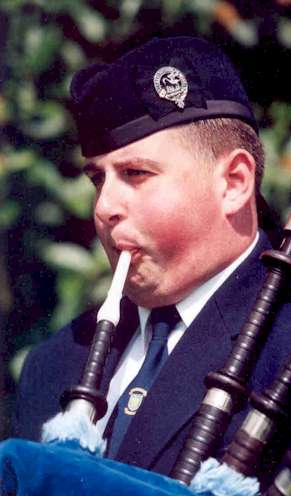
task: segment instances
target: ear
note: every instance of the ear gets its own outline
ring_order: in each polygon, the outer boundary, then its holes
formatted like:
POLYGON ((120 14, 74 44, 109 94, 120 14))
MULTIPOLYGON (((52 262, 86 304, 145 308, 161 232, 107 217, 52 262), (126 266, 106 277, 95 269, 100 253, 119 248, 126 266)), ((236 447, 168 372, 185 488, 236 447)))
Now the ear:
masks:
POLYGON ((220 158, 218 167, 221 181, 222 205, 224 213, 227 216, 235 214, 245 206, 254 197, 255 185, 255 174, 256 166, 254 158, 250 153, 243 149, 236 149, 220 158))

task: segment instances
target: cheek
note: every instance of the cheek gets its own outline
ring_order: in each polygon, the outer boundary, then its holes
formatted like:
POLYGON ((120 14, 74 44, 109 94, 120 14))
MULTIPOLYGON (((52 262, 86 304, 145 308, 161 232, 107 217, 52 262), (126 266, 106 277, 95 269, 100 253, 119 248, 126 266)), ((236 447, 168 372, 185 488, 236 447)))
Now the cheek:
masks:
POLYGON ((141 206, 139 214, 140 220, 142 222, 143 232, 148 234, 150 238, 159 248, 161 252, 168 254, 175 251, 180 254, 189 249, 189 245, 192 244, 193 248, 199 244, 207 234, 217 214, 217 206, 214 197, 213 192, 200 181, 198 181, 199 189, 190 178, 187 183, 172 185, 164 190, 151 195, 151 200, 149 200, 141 206))
POLYGON ((142 230, 159 249, 165 254, 170 253, 178 246, 187 242, 190 236, 193 237, 193 224, 195 224, 193 217, 193 207, 184 201, 181 196, 177 197, 174 193, 172 196, 155 196, 155 201, 150 201, 141 209, 139 219, 142 226, 142 230))

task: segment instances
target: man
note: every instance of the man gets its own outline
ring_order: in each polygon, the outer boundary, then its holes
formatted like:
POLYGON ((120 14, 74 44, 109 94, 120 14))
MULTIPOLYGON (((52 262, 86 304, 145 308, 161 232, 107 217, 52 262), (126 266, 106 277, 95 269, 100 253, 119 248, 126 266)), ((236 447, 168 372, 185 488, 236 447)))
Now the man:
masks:
MULTIPOLYGON (((204 40, 192 38, 174 38, 152 41, 126 55, 111 65, 91 66, 76 75, 72 84, 72 95, 85 165, 84 170, 96 188, 94 215, 97 232, 114 270, 121 250, 129 250, 133 255, 125 290, 126 296, 111 355, 105 367, 102 387, 108 394, 109 410, 99 426, 109 442, 109 455, 119 460, 165 474, 169 474, 188 434, 192 418, 205 393, 204 376, 222 367, 261 286, 266 272, 258 257, 269 245, 266 235, 258 230, 256 198, 259 194, 264 159, 261 145, 256 133, 256 124, 246 95, 239 79, 226 57, 215 47, 204 40), (126 410, 131 420, 115 449, 111 450, 120 433, 118 403, 131 382, 142 368, 154 328, 150 323, 152 308, 175 305, 180 320, 169 332, 167 342, 168 358, 141 400, 134 402, 128 392, 126 410)), ((63 390, 78 381, 87 357, 95 320, 95 312, 81 317, 31 353, 25 365, 20 386, 15 431, 19 436, 38 439, 42 423, 59 411, 58 400, 63 390)), ((285 303, 275 317, 270 334, 256 366, 250 386, 260 390, 268 384, 290 349, 288 336, 291 308, 285 303)), ((219 448, 226 446, 246 411, 235 417, 219 448)))

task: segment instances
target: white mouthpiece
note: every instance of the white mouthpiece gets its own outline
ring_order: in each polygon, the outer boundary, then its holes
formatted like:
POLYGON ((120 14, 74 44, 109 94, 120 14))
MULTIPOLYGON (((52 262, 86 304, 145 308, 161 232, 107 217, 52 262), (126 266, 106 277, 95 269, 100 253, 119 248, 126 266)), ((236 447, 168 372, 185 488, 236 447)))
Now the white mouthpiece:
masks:
POLYGON ((112 282, 110 287, 106 298, 103 304, 99 310, 97 316, 97 323, 102 320, 106 320, 112 322, 116 326, 119 321, 120 317, 120 301, 122 297, 122 293, 128 272, 130 265, 131 257, 131 253, 128 251, 122 251, 119 258, 118 263, 113 276, 112 282))

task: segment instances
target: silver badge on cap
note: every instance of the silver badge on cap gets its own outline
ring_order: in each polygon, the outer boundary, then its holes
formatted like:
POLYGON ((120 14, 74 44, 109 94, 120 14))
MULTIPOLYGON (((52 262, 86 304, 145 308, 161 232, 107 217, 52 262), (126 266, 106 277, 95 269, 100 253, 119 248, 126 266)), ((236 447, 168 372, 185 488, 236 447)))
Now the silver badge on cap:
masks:
POLYGON ((182 72, 178 69, 174 67, 169 66, 165 66, 156 71, 153 80, 155 89, 158 94, 160 98, 163 98, 173 102, 180 108, 183 109, 185 105, 184 101, 187 95, 188 91, 188 84, 186 78, 182 72))

